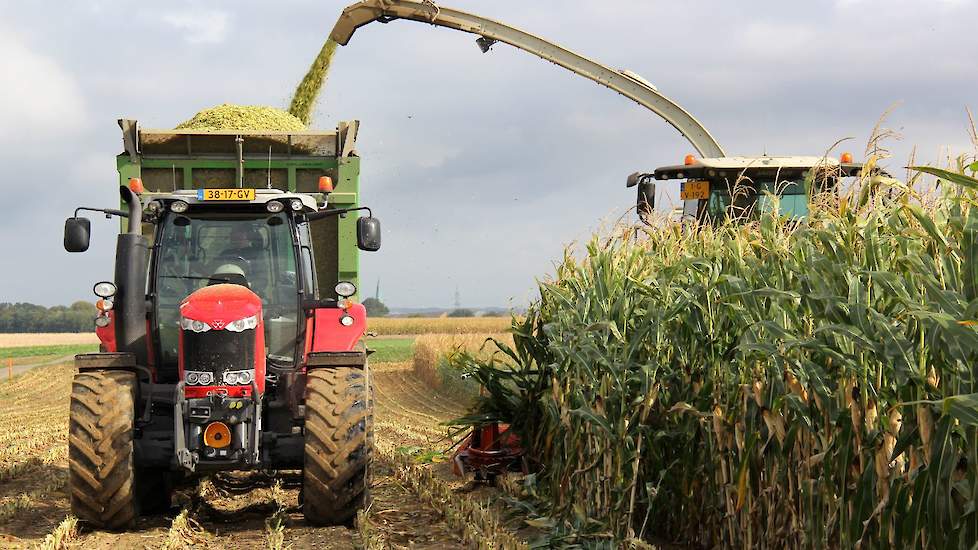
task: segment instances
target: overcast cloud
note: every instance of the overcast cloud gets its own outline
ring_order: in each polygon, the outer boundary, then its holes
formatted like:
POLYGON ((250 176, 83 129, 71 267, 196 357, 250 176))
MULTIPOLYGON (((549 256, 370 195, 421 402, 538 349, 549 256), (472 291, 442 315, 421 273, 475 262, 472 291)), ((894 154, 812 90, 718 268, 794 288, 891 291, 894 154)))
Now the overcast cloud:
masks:
MULTIPOLYGON (((615 93, 503 44, 482 55, 470 35, 403 21, 361 28, 349 46, 339 49, 313 125, 326 129, 345 119, 361 119, 362 196, 384 222, 384 250, 362 255, 363 283, 369 293, 380 277, 383 300, 394 306, 450 305, 457 285, 465 305, 523 304, 532 294, 535 278, 547 274, 567 243, 584 241, 591 232, 622 215, 635 198, 623 185, 626 174, 678 162, 692 148, 664 122, 615 93)), ((3 167, 0 225, 0 301, 27 301, 49 305, 90 298, 92 282, 111 277, 116 222, 95 219, 92 250, 71 256, 60 246, 63 221, 76 205, 109 206, 116 201, 115 155, 122 149, 116 118, 135 117, 146 127, 171 127, 205 107, 225 102, 284 106, 345 4, 333 1, 127 3, 102 0, 95 2, 1 2, 0 27, 0 157, 3 167)), ((978 8, 973 1, 840 0, 835 2, 494 1, 454 0, 452 5, 513 24, 614 66, 638 72, 700 119, 731 154, 819 154, 839 138, 854 137, 840 149, 860 153, 881 112, 900 102, 886 124, 905 136, 892 144, 891 168, 901 168, 915 145, 919 161, 934 162, 971 149, 965 107, 976 108, 978 35, 974 31, 978 8)), ((674 197, 679 191, 671 186, 661 192, 674 197)))

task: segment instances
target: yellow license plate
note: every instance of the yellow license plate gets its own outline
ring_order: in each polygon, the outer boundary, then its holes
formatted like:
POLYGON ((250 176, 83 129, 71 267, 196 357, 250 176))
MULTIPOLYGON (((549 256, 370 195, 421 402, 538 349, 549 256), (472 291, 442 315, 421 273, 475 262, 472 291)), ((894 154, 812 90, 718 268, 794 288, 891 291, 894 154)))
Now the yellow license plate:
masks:
POLYGON ((253 201, 256 197, 256 193, 255 189, 232 188, 227 188, 223 189, 199 189, 197 192, 197 199, 203 201, 253 201))
POLYGON ((681 191, 681 200, 692 200, 709 199, 710 185, 708 181, 688 181, 683 184, 681 191))

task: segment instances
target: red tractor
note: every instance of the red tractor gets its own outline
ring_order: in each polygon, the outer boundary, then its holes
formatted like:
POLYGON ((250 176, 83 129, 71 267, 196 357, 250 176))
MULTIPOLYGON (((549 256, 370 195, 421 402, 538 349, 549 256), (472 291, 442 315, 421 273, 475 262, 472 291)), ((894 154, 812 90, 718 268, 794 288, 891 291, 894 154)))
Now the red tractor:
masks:
MULTIPOLYGON (((273 154, 268 147, 268 188, 246 188, 239 168, 237 181, 206 182, 214 187, 146 191, 140 177, 119 188, 125 209, 79 208, 122 218, 128 229, 117 236, 114 281, 95 284, 99 313, 95 321, 102 352, 77 356, 70 406, 69 457, 72 513, 92 526, 113 529, 129 528, 139 515, 168 509, 174 484, 214 472, 303 470, 300 500, 306 520, 318 525, 349 523, 366 504, 372 445, 372 404, 366 349, 361 341, 366 325, 365 307, 351 300, 357 289, 351 281, 337 281, 330 296, 320 296, 320 276, 313 247, 316 224, 333 224, 333 244, 354 246, 353 235, 336 237, 337 218, 367 207, 328 208, 332 178, 321 176, 319 194, 271 189, 272 160, 286 169, 298 162, 308 170, 317 158, 273 154)), ((150 176, 153 158, 150 136, 123 124, 128 155, 150 176)), ((91 222, 76 213, 65 224, 64 244, 69 253, 88 250, 91 222)), ((380 221, 370 215, 355 220, 355 248, 373 252, 380 248, 380 221)), ((237 141, 236 158, 205 157, 206 167, 229 161, 230 175, 247 161, 241 136, 215 136, 237 141)), ((335 148, 322 156, 337 166, 335 148)), ((290 149, 299 138, 288 136, 290 149)))

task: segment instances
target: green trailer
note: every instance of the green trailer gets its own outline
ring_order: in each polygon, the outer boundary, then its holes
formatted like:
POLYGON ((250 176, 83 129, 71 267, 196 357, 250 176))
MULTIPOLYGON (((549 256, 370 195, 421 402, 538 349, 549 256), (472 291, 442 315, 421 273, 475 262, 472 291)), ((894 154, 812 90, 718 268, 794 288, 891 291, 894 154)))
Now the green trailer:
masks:
MULTIPOLYGON (((146 191, 164 193, 180 190, 227 188, 279 189, 288 192, 319 194, 320 177, 331 178, 334 189, 328 196, 329 208, 354 208, 359 206, 359 181, 360 160, 355 148, 359 121, 340 122, 334 131, 262 132, 155 129, 141 128, 136 120, 119 120, 122 131, 125 151, 117 156, 119 185, 127 185, 132 178, 140 179, 146 191)), ((319 290, 324 295, 330 293, 338 281, 351 281, 359 288, 359 251, 356 246, 356 217, 332 217, 317 223, 311 228, 319 290)), ((153 231, 154 227, 146 226, 145 231, 153 231)))

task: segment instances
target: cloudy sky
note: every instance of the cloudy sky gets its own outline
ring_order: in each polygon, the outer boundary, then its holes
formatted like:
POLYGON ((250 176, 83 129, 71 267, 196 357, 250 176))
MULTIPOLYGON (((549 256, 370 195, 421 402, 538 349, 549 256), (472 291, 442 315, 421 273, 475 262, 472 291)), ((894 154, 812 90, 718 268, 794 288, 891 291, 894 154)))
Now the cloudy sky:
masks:
MULTIPOLYGON (((521 304, 531 297, 535 278, 548 273, 566 245, 581 241, 622 214, 635 198, 623 185, 627 173, 679 162, 692 149, 669 125, 619 95, 504 44, 483 55, 470 35, 405 21, 366 26, 337 55, 313 125, 325 130, 346 119, 361 119, 362 195, 384 223, 384 250, 362 258, 363 282, 370 292, 379 277, 383 300, 394 306, 451 305, 456 286, 469 306, 521 304)), ((116 118, 136 118, 146 127, 171 127, 203 108, 225 102, 283 106, 323 42, 345 2, 328 0, 125 3, 105 0, 54 3, 1 0, 0 5, 0 160, 3 166, 0 235, 0 301, 27 301, 49 305, 90 298, 91 283, 111 276, 116 222, 93 219, 93 248, 85 255, 68 255, 61 247, 62 220, 78 205, 108 206, 116 202, 114 157, 122 149, 116 118)), ((920 161, 933 162, 970 149, 966 108, 978 109, 977 4, 970 0, 790 2, 539 0, 453 0, 454 6, 513 24, 616 67, 636 71, 699 118, 731 154, 820 154, 837 139, 854 137, 841 148, 861 155, 867 138, 882 112, 897 104, 886 124, 904 136, 891 144, 891 169, 903 167, 913 146, 920 161)))

